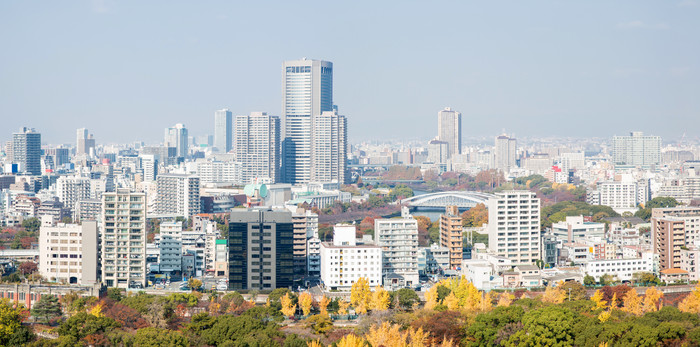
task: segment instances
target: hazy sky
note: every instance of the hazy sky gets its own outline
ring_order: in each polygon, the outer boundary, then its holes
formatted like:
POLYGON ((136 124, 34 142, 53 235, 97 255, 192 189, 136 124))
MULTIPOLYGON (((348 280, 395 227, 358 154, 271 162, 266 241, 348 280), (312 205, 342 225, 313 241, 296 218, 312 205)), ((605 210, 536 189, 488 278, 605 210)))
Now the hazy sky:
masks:
POLYGON ((192 135, 212 134, 214 110, 228 107, 236 115, 262 110, 279 116, 281 108, 281 62, 306 57, 334 62, 334 102, 348 118, 350 140, 417 138, 431 138, 436 134, 437 112, 447 105, 463 113, 463 136, 495 136, 503 129, 518 136, 608 136, 639 130, 671 139, 686 133, 689 138, 697 138, 700 128, 700 1, 674 1, 318 1, 242 2, 234 1, 7 1, 0 1, 0 112, 3 128, 0 139, 7 139, 21 126, 37 127, 46 143, 74 142, 76 128, 88 127, 99 143, 126 142, 141 139, 148 142, 162 141, 164 127, 184 122, 192 135))

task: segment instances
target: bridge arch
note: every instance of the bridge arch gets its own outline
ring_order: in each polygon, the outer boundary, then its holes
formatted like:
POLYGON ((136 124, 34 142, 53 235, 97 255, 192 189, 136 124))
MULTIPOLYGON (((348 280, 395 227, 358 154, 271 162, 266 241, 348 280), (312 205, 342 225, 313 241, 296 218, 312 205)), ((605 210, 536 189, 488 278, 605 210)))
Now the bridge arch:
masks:
POLYGON ((443 208, 451 205, 456 206, 459 208, 471 208, 480 203, 486 204, 490 198, 495 197, 493 194, 469 191, 450 191, 446 192, 441 192, 425 194, 412 197, 401 201, 402 205, 407 205, 411 207, 436 208, 443 208))

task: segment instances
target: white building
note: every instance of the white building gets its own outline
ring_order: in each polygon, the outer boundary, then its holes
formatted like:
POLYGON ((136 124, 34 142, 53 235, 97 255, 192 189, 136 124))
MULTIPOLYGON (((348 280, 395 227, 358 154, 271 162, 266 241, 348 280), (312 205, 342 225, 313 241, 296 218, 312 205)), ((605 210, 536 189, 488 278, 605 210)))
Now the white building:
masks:
POLYGON ((64 205, 64 207, 69 209, 74 213, 76 210, 76 205, 78 201, 91 199, 91 181, 89 177, 73 176, 60 176, 56 182, 56 195, 64 205))
POLYGON ((256 179, 261 179, 271 183, 276 183, 280 181, 280 169, 281 157, 280 153, 281 139, 281 127, 279 117, 269 115, 264 112, 253 112, 248 116, 242 115, 236 116, 235 123, 236 159, 242 164, 241 179, 242 184, 251 184, 256 179))
POLYGON ((517 153, 516 152, 516 139, 509 137, 505 135, 500 135, 495 138, 495 147, 494 152, 495 164, 495 168, 501 170, 505 173, 509 172, 511 168, 515 168, 516 166, 517 153))
POLYGON ((351 286, 360 278, 367 278, 370 286, 374 287, 382 284, 382 248, 371 244, 358 244, 355 238, 356 230, 354 225, 335 225, 333 243, 322 242, 320 247, 321 267, 321 281, 328 290, 350 290, 351 286))
POLYGON ((320 114, 313 116, 312 125, 313 135, 311 153, 311 182, 337 182, 343 185, 347 180, 347 118, 343 115, 339 115, 336 109, 332 111, 325 111, 320 114))
POLYGON ((613 136, 613 163, 617 166, 632 166, 646 168, 660 164, 661 158, 661 137, 657 136, 644 136, 642 132, 631 132, 629 136, 613 136))
MULTIPOLYGON (((383 276, 393 275, 400 275, 404 281, 403 286, 408 287, 412 287, 419 284, 418 275, 418 227, 417 220, 410 215, 407 207, 402 207, 402 214, 401 218, 384 219, 375 219, 375 231, 377 245, 382 247, 383 276)), ((395 283, 385 283, 385 286, 390 287, 395 283)))
POLYGON ((448 158, 461 154, 461 144, 462 130, 461 113, 453 110, 447 107, 438 113, 438 140, 446 142, 448 145, 448 158))
POLYGON ((200 179, 200 184, 213 184, 236 185, 242 185, 244 182, 242 175, 243 165, 239 162, 205 161, 207 162, 201 162, 197 164, 197 175, 200 179))
POLYGON ((220 152, 226 153, 233 149, 233 132, 232 113, 227 109, 223 109, 215 111, 214 128, 214 147, 220 152))
POLYGON ((606 274, 611 275, 621 281, 628 281, 632 280, 635 273, 643 272, 656 273, 654 263, 654 255, 649 252, 643 253, 641 258, 621 259, 591 260, 585 263, 584 269, 587 274, 595 278, 598 282, 602 276, 606 274))
POLYGON ((182 174, 160 174, 157 178, 157 186, 158 198, 155 212, 159 215, 180 216, 188 218, 200 213, 200 182, 199 177, 182 174))
POLYGON ((619 180, 598 182, 596 191, 587 193, 587 203, 594 205, 598 205, 609 206, 619 213, 628 212, 635 212, 638 205, 646 203, 649 199, 649 187, 648 182, 634 180, 628 175, 620 175, 619 180))
MULTIPOLYGON (((98 248, 97 221, 84 221, 81 225, 60 223, 53 225, 49 222, 41 226, 39 240, 39 273, 48 280, 54 282, 75 283, 83 285, 92 285, 98 282, 98 248)), ((52 217, 46 216, 44 220, 52 217)))
POLYGON ((164 143, 165 147, 172 147, 176 148, 176 156, 184 158, 188 156, 188 131, 183 124, 178 123, 173 127, 165 129, 164 143))
POLYGON ((532 191, 505 191, 496 193, 496 197, 489 199, 488 204, 489 222, 488 226, 489 248, 498 255, 511 259, 514 265, 530 265, 541 259, 541 250, 540 211, 540 201, 532 191))
POLYGON ((145 227, 146 215, 145 211, 146 205, 146 194, 133 192, 127 189, 117 189, 116 191, 103 194, 102 199, 104 212, 101 238, 102 274, 102 282, 108 287, 126 288, 138 284, 146 286, 146 265, 145 261, 146 255, 146 232, 145 227))
POLYGON ((565 221, 554 223, 551 229, 553 234, 558 240, 568 242, 582 241, 588 237, 605 237, 605 223, 584 222, 583 216, 567 216, 565 221))

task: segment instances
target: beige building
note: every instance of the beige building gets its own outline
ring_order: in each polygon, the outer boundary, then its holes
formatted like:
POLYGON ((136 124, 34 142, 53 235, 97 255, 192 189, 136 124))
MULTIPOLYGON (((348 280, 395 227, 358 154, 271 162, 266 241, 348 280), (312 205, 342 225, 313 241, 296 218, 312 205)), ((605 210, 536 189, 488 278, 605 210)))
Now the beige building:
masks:
POLYGON ((440 215, 440 246, 445 247, 449 249, 449 268, 454 269, 461 266, 462 262, 463 239, 462 226, 462 219, 457 206, 447 206, 444 214, 440 215))
MULTIPOLYGON (((54 224, 45 220, 45 224, 41 226, 39 240, 39 273, 49 281, 85 285, 94 285, 97 281, 98 260, 97 223, 93 221, 86 221, 81 225, 60 223, 54 224)), ((47 216, 44 220, 52 218, 47 216)))

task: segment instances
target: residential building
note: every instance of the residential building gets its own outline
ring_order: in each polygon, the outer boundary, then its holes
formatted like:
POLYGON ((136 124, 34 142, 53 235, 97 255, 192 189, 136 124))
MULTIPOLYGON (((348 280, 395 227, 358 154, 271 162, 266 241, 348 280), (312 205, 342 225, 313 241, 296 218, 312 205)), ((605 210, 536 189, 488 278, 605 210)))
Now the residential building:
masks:
POLYGON ((643 253, 641 258, 623 259, 614 259, 590 260, 584 264, 584 271, 589 275, 595 278, 598 282, 602 276, 607 274, 612 276, 619 281, 630 281, 634 279, 634 274, 643 272, 656 273, 654 266, 654 255, 649 252, 643 253))
POLYGON ((280 121, 279 117, 269 115, 264 112, 254 112, 249 115, 236 116, 235 136, 236 146, 236 159, 240 162, 242 167, 241 174, 241 180, 242 184, 251 184, 256 179, 262 179, 269 180, 269 183, 275 183, 280 181, 280 173, 281 160, 280 149, 281 134, 280 121))
POLYGON ((419 285, 418 274, 418 227, 417 220, 410 215, 407 206, 402 207, 402 214, 400 218, 382 219, 375 219, 375 225, 374 232, 376 236, 376 242, 378 246, 382 247, 382 273, 385 279, 384 285, 389 288, 412 287, 419 285))
POLYGON ((19 170, 18 172, 30 175, 41 175, 41 134, 37 132, 33 129, 24 127, 17 133, 13 133, 12 150, 12 155, 8 157, 10 162, 15 163, 19 165, 19 170))
POLYGON ((197 164, 197 175, 200 179, 200 184, 208 184, 231 185, 239 186, 244 184, 243 173, 243 164, 240 162, 227 161, 229 162, 213 161, 205 161, 197 164))
POLYGON ((447 163, 449 156, 449 145, 447 142, 438 140, 431 140, 428 144, 428 153, 427 162, 438 164, 443 164, 447 163))
POLYGON ((512 260, 514 265, 531 265, 541 258, 540 202, 535 193, 528 191, 505 191, 496 193, 496 197, 489 199, 488 204, 489 222, 488 226, 489 248, 499 255, 512 260))
POLYGON ((268 209, 234 209, 230 212, 229 227, 229 290, 272 290, 278 288, 290 288, 293 284, 294 273, 293 252, 293 225, 291 212, 268 209))
POLYGON ((312 163, 312 147, 313 131, 312 118, 326 111, 333 111, 333 66, 331 62, 316 60, 303 60, 285 61, 283 65, 283 132, 282 155, 281 163, 284 183, 305 183, 311 181, 312 163))
POLYGON ((516 161, 517 157, 516 148, 516 139, 509 137, 505 135, 500 135, 495 138, 495 168, 500 170, 506 173, 510 171, 511 168, 515 168, 517 165, 516 161))
POLYGON ((176 150, 176 156, 179 157, 186 158, 188 155, 188 131, 183 124, 179 123, 173 127, 165 129, 164 146, 167 147, 174 147, 176 150))
POLYGON ((198 177, 192 175, 178 174, 160 174, 157 178, 157 201, 156 212, 158 215, 179 216, 189 218, 200 213, 200 181, 198 177))
POLYGON ((700 278, 700 248, 694 246, 689 247, 681 249, 681 260, 680 269, 687 271, 689 276, 688 280, 693 281, 698 281, 700 278))
POLYGON ((447 157, 450 158, 455 155, 462 154, 461 145, 462 131, 461 113, 453 110, 447 107, 438 113, 438 140, 446 142, 448 144, 447 153, 447 157))
POLYGON ((233 124, 232 113, 227 109, 223 109, 215 111, 214 130, 214 148, 220 152, 227 153, 233 149, 233 124))
POLYGON ((661 136, 646 136, 641 132, 631 132, 629 136, 613 136, 613 163, 617 166, 631 166, 635 167, 648 168, 659 165, 661 160, 661 136))
POLYGON ((445 213, 440 216, 440 246, 444 247, 449 249, 449 268, 454 270, 461 266, 462 260, 463 240, 462 223, 462 219, 457 206, 446 206, 445 213))
POLYGON ((71 176, 60 176, 56 182, 56 195, 66 208, 70 209, 73 214, 74 219, 78 218, 74 215, 77 209, 77 202, 81 200, 87 200, 91 199, 91 181, 89 177, 71 176))
POLYGON ((659 265, 661 270, 680 267, 681 263, 681 248, 686 246, 684 220, 676 217, 663 217, 661 218, 652 218, 652 240, 655 253, 659 254, 659 265))
POLYGON ((214 275, 219 278, 228 278, 229 273, 228 258, 229 251, 228 250, 227 240, 223 239, 219 239, 215 241, 215 250, 214 275))
POLYGON ((347 183, 347 150, 348 146, 347 137, 347 118, 343 115, 339 115, 336 109, 332 111, 325 111, 312 117, 312 129, 311 164, 311 182, 337 182, 341 184, 347 183))
POLYGON ((146 229, 145 225, 146 219, 146 193, 132 192, 128 189, 119 188, 114 192, 107 192, 102 195, 103 208, 103 218, 100 238, 101 244, 101 268, 102 282, 108 287, 128 288, 138 284, 142 287, 146 285, 146 265, 145 261, 146 255, 146 229))
POLYGON ((98 234, 96 221, 85 221, 81 225, 60 223, 54 224, 50 222, 41 226, 39 240, 39 272, 43 277, 52 282, 59 282, 86 285, 95 285, 98 281, 98 234))
POLYGON ((102 206, 102 201, 97 199, 87 199, 85 200, 79 200, 76 205, 75 217, 77 222, 79 222, 91 220, 96 221, 99 217, 101 212, 102 206))
POLYGON ((318 231, 312 237, 307 239, 307 273, 309 277, 316 278, 320 278, 321 274, 321 241, 318 236, 318 231))
POLYGON ((437 244, 431 244, 431 247, 421 247, 419 250, 418 262, 419 274, 434 274, 442 272, 446 270, 452 269, 450 262, 450 250, 448 247, 444 247, 437 244))
POLYGON ((303 279, 307 274, 308 265, 307 264, 308 257, 307 248, 307 240, 313 236, 318 234, 318 215, 309 210, 305 210, 300 208, 295 211, 292 215, 292 219, 294 227, 294 241, 293 245, 294 263, 295 281, 303 279))
POLYGON ((356 239, 356 226, 346 224, 338 224, 334 228, 333 242, 322 242, 320 246, 321 268, 320 275, 322 284, 329 290, 349 290, 354 283, 361 278, 366 278, 371 288, 382 284, 382 247, 369 243, 358 243, 356 239))
POLYGON ((585 222, 583 216, 567 216, 565 221, 554 223, 551 229, 553 234, 559 241, 574 242, 579 242, 588 237, 605 237, 605 223, 585 222))

